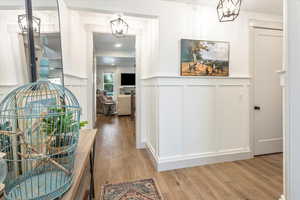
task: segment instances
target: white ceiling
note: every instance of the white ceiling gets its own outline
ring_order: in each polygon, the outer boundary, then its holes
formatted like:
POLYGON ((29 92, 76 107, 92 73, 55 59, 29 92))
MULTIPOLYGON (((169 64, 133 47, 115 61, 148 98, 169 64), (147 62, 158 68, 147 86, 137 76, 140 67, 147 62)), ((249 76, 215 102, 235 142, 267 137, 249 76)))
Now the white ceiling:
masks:
MULTIPOLYGON (((57 9, 57 1, 55 0, 32 0, 32 5, 34 10, 39 9, 48 9, 50 10, 57 9)), ((23 0, 0 0, 0 9, 25 9, 25 1, 23 0)))
POLYGON ((123 38, 117 38, 115 37, 111 34, 107 34, 95 33, 94 36, 94 43, 95 53, 97 56, 97 65, 102 65, 123 66, 134 66, 135 60, 135 36, 127 36, 123 38), (122 45, 119 47, 115 47, 116 43, 122 45))
POLYGON ((117 38, 115 37, 111 34, 107 34, 95 33, 94 36, 94 44, 96 55, 98 51, 99 52, 120 52, 124 51, 130 53, 134 53, 135 51, 135 36, 127 36, 123 38, 117 38), (121 47, 115 47, 116 44, 121 44, 121 47))
MULTIPOLYGON (((281 15, 283 14, 283 0, 242 0, 242 10, 245 10, 255 12, 260 12, 272 14, 281 15)), ((212 6, 217 6, 219 0, 166 0, 168 1, 172 1, 188 3, 193 4, 200 4, 212 6)))
MULTIPOLYGON (((242 0, 242 9, 245 10, 256 12, 260 12, 272 14, 281 15, 283 14, 283 0, 242 0)), ((0 9, 3 8, 16 7, 23 8, 24 6, 24 0, 0 0, 0 9)), ((195 4, 201 4, 213 6, 216 6, 219 1, 220 0, 166 0, 168 1, 172 1, 188 3, 195 4)), ((33 0, 33 5, 39 7, 37 6, 48 7, 55 6, 56 8, 56 1, 54 0, 33 0)), ((79 0, 64 0, 69 4, 67 5, 72 6, 74 2, 82 2, 79 0)), ((96 0, 85 0, 87 5, 88 3, 89 5, 88 1, 90 1, 90 4, 94 3, 96 0)))

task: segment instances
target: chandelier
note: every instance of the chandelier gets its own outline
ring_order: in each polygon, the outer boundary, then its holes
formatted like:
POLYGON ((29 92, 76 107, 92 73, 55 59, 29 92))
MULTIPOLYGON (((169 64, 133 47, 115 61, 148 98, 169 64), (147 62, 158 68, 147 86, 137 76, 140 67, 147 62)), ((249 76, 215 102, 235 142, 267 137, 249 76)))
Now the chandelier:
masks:
POLYGON ((128 32, 129 25, 122 19, 122 15, 118 15, 118 17, 117 18, 110 21, 112 34, 116 37, 121 38, 119 37, 124 37, 128 32))
POLYGON ((234 21, 239 15, 240 10, 241 6, 241 1, 243 0, 220 0, 219 5, 218 3, 217 9, 218 13, 219 21, 222 22, 234 21))
MULTIPOLYGON (((28 25, 27 18, 25 14, 21 15, 18 15, 18 23, 21 30, 23 34, 29 33, 28 32, 28 25)), ((32 16, 32 25, 34 33, 40 34, 41 20, 42 19, 32 16)))

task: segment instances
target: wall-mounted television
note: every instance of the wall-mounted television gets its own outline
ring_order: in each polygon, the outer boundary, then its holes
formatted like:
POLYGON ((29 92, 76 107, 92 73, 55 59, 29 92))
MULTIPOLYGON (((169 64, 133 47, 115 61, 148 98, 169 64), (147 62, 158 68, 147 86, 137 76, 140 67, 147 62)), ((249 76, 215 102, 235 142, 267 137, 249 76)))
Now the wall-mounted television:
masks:
POLYGON ((135 78, 135 73, 121 73, 121 86, 135 86, 135 82, 136 76, 135 78))

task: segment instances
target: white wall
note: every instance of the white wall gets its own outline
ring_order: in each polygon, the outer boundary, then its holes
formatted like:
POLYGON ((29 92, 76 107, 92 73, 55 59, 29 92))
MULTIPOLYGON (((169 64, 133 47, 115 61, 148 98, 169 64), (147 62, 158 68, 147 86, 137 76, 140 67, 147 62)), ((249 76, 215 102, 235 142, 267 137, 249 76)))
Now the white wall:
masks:
MULTIPOLYGON (((162 170, 230 160, 242 159, 251 157, 250 141, 249 98, 250 93, 248 88, 251 83, 251 77, 249 63, 249 20, 254 19, 268 21, 281 21, 282 17, 242 11, 240 16, 236 21, 228 23, 218 23, 215 7, 197 6, 165 1, 130 0, 122 1, 95 1, 93 5, 84 5, 84 1, 74 0, 67 4, 72 7, 82 6, 94 10, 102 10, 113 13, 123 11, 129 16, 128 21, 131 27, 130 34, 139 34, 141 44, 140 59, 136 61, 140 66, 138 79, 143 86, 139 89, 141 93, 141 101, 138 105, 141 111, 141 141, 146 143, 153 155, 158 169, 162 170), (179 41, 183 38, 222 41, 229 41, 231 45, 230 60, 230 78, 200 78, 180 77, 180 60, 179 41), (138 18, 142 16, 147 18, 138 18)), ((112 18, 110 14, 98 14, 94 12, 65 9, 65 20, 64 39, 68 57, 68 64, 65 68, 65 72, 71 76, 70 85, 76 85, 77 94, 82 101, 84 116, 90 120, 94 119, 90 115, 94 109, 92 98, 93 92, 92 87, 94 79, 91 66, 93 61, 91 31, 110 32, 108 21, 112 18), (78 84, 83 82, 87 84, 78 84)), ((17 80, 12 76, 10 80, 17 80)))
MULTIPOLYGON (((19 34, 20 32, 17 17, 20 14, 24 14, 24 10, 1 10, 1 6, 0 9, 0 61, 0 101, 11 90, 21 85, 29 82, 28 72, 28 68, 26 63, 24 46, 22 38, 19 34)), ((87 119, 88 115, 86 111, 87 103, 86 95, 83 95, 87 87, 87 80, 81 77, 76 76, 72 76, 72 69, 69 51, 70 50, 69 29, 70 24, 69 19, 69 11, 63 1, 59 1, 60 5, 60 13, 63 20, 61 26, 62 38, 63 61, 65 73, 65 85, 74 92, 83 108, 82 117, 83 121, 87 119)), ((58 32, 58 15, 56 11, 35 11, 34 15, 42 20, 41 32, 58 32)))
POLYGON ((264 20, 282 20, 282 17, 265 15, 254 13, 250 13, 243 11, 236 21, 228 23, 219 23, 216 10, 214 7, 193 6, 179 3, 172 3, 165 1, 161 1, 159 36, 160 40, 159 45, 160 43, 160 60, 159 69, 157 73, 161 75, 163 74, 177 76, 180 72, 180 67, 179 69, 180 61, 179 40, 183 38, 190 39, 212 40, 215 41, 226 41, 230 42, 230 76, 249 76, 249 67, 248 63, 249 57, 249 19, 254 18, 264 20))
POLYGON ((17 12, 15 11, 10 11, 0 10, 0 46, 3 48, 0 48, 0 72, 1 76, 0 81, 0 85, 17 85, 26 81, 27 68, 24 64, 24 52, 21 52, 24 48, 21 40, 19 40, 19 34, 18 36, 19 28, 17 22, 17 15, 22 13, 22 11, 17 12))
POLYGON ((147 136, 147 146, 151 152, 156 162, 156 166, 158 170, 166 170, 201 165, 211 163, 243 159, 251 158, 250 143, 250 130, 249 123, 250 119, 249 100, 249 94, 250 80, 247 78, 198 78, 188 77, 184 78, 178 77, 157 77, 144 80, 144 96, 146 114, 148 118, 147 124, 144 128, 147 136))
MULTIPOLYGON (((81 89, 82 96, 87 100, 82 104, 83 110, 83 116, 86 116, 91 126, 95 118, 95 109, 93 101, 95 93, 93 89, 93 84, 96 82, 96 78, 93 74, 93 62, 94 58, 93 51, 93 32, 106 33, 111 33, 109 21, 112 19, 113 15, 109 14, 101 14, 92 12, 72 10, 68 10, 69 17, 68 20, 70 30, 67 37, 65 37, 69 52, 68 51, 70 68, 66 68, 65 73, 73 77, 77 77, 78 79, 87 80, 87 87, 81 89)), ((136 35, 137 58, 136 63, 137 67, 136 71, 137 81, 139 82, 141 77, 149 76, 154 71, 154 67, 157 66, 158 59, 155 57, 158 53, 157 49, 158 44, 157 25, 158 23, 156 19, 139 18, 133 17, 128 17, 127 19, 130 26, 129 34, 136 35)), ((137 133, 138 137, 137 146, 140 146, 145 139, 144 135, 137 133)), ((136 86, 137 96, 140 94, 140 87, 136 86)), ((139 113, 140 107, 138 102, 137 109, 137 113, 139 113)), ((137 130, 139 130, 140 125, 137 124, 137 130)))
POLYGON ((249 55, 248 48, 249 41, 248 32, 248 20, 252 18, 264 20, 278 21, 282 21, 282 16, 278 16, 259 13, 253 13, 245 11, 241 11, 241 15, 236 21, 228 23, 219 23, 215 7, 196 5, 156 0, 151 1, 131 0, 123 1, 125 0, 103 1, 94 1, 90 5, 78 0, 66 0, 67 4, 71 7, 76 8, 83 8, 87 10, 110 12, 112 13, 123 12, 128 15, 135 16, 159 17, 159 58, 158 66, 152 66, 153 72, 157 75, 179 75, 179 40, 182 38, 189 38, 211 40, 229 41, 231 44, 231 56, 230 63, 232 76, 245 76, 249 75, 248 56, 249 55))
MULTIPOLYGON (((217 162, 250 158, 252 156, 250 126, 250 94, 249 89, 251 82, 249 48, 250 48, 249 23, 251 19, 266 21, 282 21, 282 17, 278 16, 247 12, 243 11, 236 21, 228 23, 219 23, 215 8, 204 6, 194 6, 186 4, 164 1, 156 1, 151 5, 152 11, 146 8, 143 13, 139 11, 139 2, 136 8, 129 9, 127 4, 119 1, 118 8, 125 7, 132 16, 127 18, 131 27, 143 27, 142 41, 143 49, 141 60, 140 79, 142 84, 141 93, 141 122, 142 140, 151 152, 159 170, 164 170, 217 162), (181 38, 220 41, 230 41, 230 78, 200 78, 180 77, 180 53, 179 44, 181 38), (157 18, 159 23, 150 20, 146 22, 147 26, 143 26, 139 18, 134 16, 140 16, 144 14, 151 18, 157 18)), ((98 29, 110 31, 108 23, 112 15, 98 14, 86 11, 71 10, 71 14, 73 23, 71 39, 71 52, 73 72, 83 77, 88 76, 90 72, 84 68, 89 61, 87 54, 86 44, 87 24, 91 27, 102 27, 98 29)), ((106 3, 102 8, 113 13, 119 10, 111 3, 106 3)))
MULTIPOLYGON (((69 50, 72 69, 70 72, 71 73, 81 77, 88 77, 88 72, 87 67, 82 66, 86 66, 90 59, 87 54, 88 47, 87 44, 90 40, 87 35, 90 30, 89 29, 99 30, 99 32, 107 33, 111 33, 109 21, 111 20, 114 15, 108 14, 101 14, 92 12, 72 10, 69 10, 69 16, 70 22, 69 26, 71 27, 68 36, 69 50), (70 42, 75 41, 77 42, 70 42)), ((148 57, 153 56, 150 54, 155 54, 154 50, 157 50, 157 47, 151 47, 158 44, 158 42, 154 40, 158 37, 153 32, 158 31, 154 28, 156 28, 156 22, 149 19, 133 17, 127 17, 128 22, 131 28, 129 34, 134 35, 138 34, 142 37, 141 41, 143 48, 143 53, 145 56, 141 58, 143 63, 141 72, 143 76, 149 76, 154 69, 155 65, 153 63, 151 67, 146 66, 149 61, 148 57)), ((121 57, 130 56, 127 54, 122 55, 118 54, 113 56, 121 57)), ((104 55, 100 52, 96 52, 96 55, 99 56, 104 55)))
POLYGON ((120 92, 121 82, 121 74, 124 73, 135 73, 135 69, 134 66, 122 65, 110 66, 112 65, 98 65, 97 68, 97 89, 103 89, 103 73, 114 73, 114 79, 115 83, 114 92, 114 99, 115 97, 116 99, 120 92))
POLYGON ((179 3, 161 2, 159 20, 159 65, 155 69, 154 76, 145 77, 145 89, 158 98, 157 102, 150 105, 156 110, 149 114, 152 120, 146 125, 147 145, 153 155, 158 170, 164 170, 233 160, 252 158, 250 123, 250 86, 251 82, 250 57, 250 35, 249 26, 250 20, 274 21, 282 21, 282 17, 247 12, 243 11, 236 21, 228 23, 218 23, 215 7, 193 6, 179 3), (180 77, 180 42, 181 38, 220 41, 230 41, 230 78, 206 78, 180 77))
POLYGON ((287 97, 286 95, 287 103, 287 112, 286 119, 287 133, 285 136, 285 176, 286 180, 285 182, 286 194, 285 198, 288 200, 295 200, 300 199, 300 193, 299 189, 300 181, 300 170, 299 172, 300 162, 299 152, 300 148, 299 144, 300 138, 300 133, 299 135, 300 127, 299 121, 300 117, 300 108, 299 104, 300 96, 300 81, 298 76, 300 72, 299 64, 300 30, 299 23, 300 17, 299 13, 300 7, 300 2, 296 0, 286 0, 286 8, 285 17, 287 29, 287 38, 286 42, 287 48, 286 56, 287 59, 285 64, 287 65, 287 97))
MULTIPOLYGON (((0 49, 0 101, 1 99, 1 94, 4 95, 9 91, 16 87, 29 82, 28 67, 26 63, 24 45, 23 41, 23 37, 19 34, 20 32, 17 16, 20 14, 24 14, 23 10, 0 10, 0 49)), ((57 32, 58 28, 58 23, 57 13, 52 11, 45 11, 39 12, 35 11, 34 15, 40 18, 43 22, 41 29, 42 32, 57 32)))

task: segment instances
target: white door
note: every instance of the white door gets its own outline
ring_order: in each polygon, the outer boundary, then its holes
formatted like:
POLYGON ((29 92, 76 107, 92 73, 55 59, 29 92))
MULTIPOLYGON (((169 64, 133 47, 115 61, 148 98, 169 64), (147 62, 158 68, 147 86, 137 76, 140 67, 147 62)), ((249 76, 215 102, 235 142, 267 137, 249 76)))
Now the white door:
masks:
POLYGON ((282 69, 283 45, 283 40, 282 31, 278 30, 259 29, 255 29, 254 46, 254 113, 254 127, 255 141, 254 154, 257 155, 267 154, 281 152, 283 151, 283 140, 282 117, 282 89, 280 85, 280 78, 277 72, 282 69))

